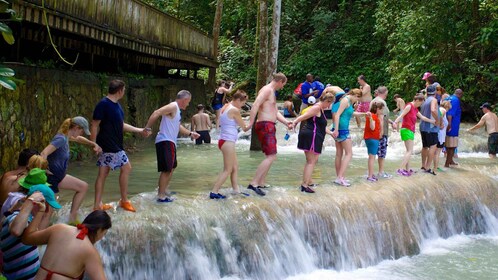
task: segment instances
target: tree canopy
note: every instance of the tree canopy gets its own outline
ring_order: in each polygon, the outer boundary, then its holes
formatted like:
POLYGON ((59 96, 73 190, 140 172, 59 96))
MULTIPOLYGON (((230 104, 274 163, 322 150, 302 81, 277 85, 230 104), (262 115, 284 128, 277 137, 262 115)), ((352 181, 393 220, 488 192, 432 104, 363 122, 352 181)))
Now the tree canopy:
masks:
MULTIPOLYGON (((475 107, 485 101, 498 103, 497 93, 498 79, 498 6, 495 0, 434 0, 430 1, 412 0, 341 0, 332 1, 314 0, 282 0, 278 71, 284 72, 289 77, 289 85, 283 90, 289 93, 302 81, 307 73, 318 74, 323 82, 345 87, 356 87, 356 77, 363 73, 373 88, 385 84, 392 94, 399 93, 408 100, 425 85, 421 78, 424 72, 429 71, 437 76, 438 81, 451 93, 458 87, 464 90, 464 100, 472 103, 475 107)), ((258 0, 225 0, 221 24, 218 78, 232 79, 237 82, 248 81, 249 92, 254 92, 257 68, 257 24, 258 0)), ((145 0, 150 4, 194 25, 207 32, 211 33, 216 3, 203 0, 145 0)))

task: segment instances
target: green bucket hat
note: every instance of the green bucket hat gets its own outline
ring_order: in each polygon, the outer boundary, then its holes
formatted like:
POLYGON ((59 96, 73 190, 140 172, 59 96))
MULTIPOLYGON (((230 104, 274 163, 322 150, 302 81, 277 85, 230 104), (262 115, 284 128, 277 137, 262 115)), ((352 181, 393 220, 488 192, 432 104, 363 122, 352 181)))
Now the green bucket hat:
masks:
POLYGON ((29 189, 34 185, 43 184, 47 186, 51 186, 50 185, 47 181, 46 171, 39 168, 34 168, 29 171, 28 175, 18 180, 19 185, 27 189, 29 189))

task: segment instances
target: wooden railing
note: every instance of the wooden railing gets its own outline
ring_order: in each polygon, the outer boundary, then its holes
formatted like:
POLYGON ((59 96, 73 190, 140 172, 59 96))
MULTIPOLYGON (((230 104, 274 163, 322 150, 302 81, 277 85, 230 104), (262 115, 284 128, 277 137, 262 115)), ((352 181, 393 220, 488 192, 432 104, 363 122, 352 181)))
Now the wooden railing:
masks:
POLYGON ((25 14, 25 20, 44 24, 43 19, 33 15, 35 10, 41 11, 43 6, 50 16, 49 25, 54 28, 76 33, 112 44, 117 44, 123 47, 157 56, 191 62, 210 67, 216 66, 216 60, 213 56, 213 39, 201 30, 181 21, 158 10, 138 0, 18 0, 17 2, 21 11, 34 10, 25 14), (80 25, 88 26, 88 30, 84 27, 72 28, 63 21, 73 21, 80 25))

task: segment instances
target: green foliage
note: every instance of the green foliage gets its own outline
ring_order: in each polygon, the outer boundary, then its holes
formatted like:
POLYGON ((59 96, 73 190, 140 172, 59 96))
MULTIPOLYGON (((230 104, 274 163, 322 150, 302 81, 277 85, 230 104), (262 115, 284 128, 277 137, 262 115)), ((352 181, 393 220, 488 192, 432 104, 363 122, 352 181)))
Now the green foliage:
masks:
MULTIPOLYGON (((405 99, 409 99, 426 84, 421 79, 423 72, 429 71, 435 74, 442 85, 451 93, 457 88, 462 88, 465 93, 462 101, 472 104, 475 108, 484 101, 497 103, 498 71, 498 6, 495 0, 433 0, 429 1, 415 0, 332 0, 328 1, 314 0, 282 0, 282 7, 278 70, 286 74, 289 80, 282 96, 292 91, 304 78, 307 73, 319 75, 323 82, 350 88, 357 86, 356 77, 361 74, 365 75, 369 84, 374 88, 381 85, 387 85, 391 94, 400 93, 405 99)), ((219 67, 216 77, 247 83, 246 91, 253 92, 257 74, 255 58, 256 48, 258 0, 224 0, 219 46, 219 67)), ((216 1, 192 0, 144 0, 153 6, 190 23, 207 32, 212 32, 216 1)))
MULTIPOLYGON (((0 0, 0 9, 2 9, 2 13, 6 13, 10 15, 10 19, 0 19, 0 32, 5 42, 10 45, 14 45, 15 41, 12 30, 4 21, 18 20, 18 19, 14 10, 8 8, 9 3, 4 0, 0 0)), ((13 78, 15 74, 14 70, 0 65, 0 86, 10 90, 16 90, 17 86, 13 78)))

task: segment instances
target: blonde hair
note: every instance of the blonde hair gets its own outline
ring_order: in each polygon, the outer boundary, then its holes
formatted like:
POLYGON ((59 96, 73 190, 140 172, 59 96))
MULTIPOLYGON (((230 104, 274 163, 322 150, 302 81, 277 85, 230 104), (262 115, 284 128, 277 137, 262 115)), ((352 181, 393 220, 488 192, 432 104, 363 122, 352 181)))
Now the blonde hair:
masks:
POLYGON ((353 88, 355 89, 351 89, 348 93, 348 95, 356 95, 357 97, 361 97, 362 95, 362 91, 358 88, 353 88))
POLYGON ((78 125, 72 122, 72 118, 69 118, 65 119, 61 126, 59 128, 58 133, 63 133, 61 134, 67 135, 69 130, 78 125))
POLYGON ((335 100, 335 93, 331 91, 324 92, 326 91, 324 89, 324 91, 320 97, 319 100, 322 102, 327 101, 334 102, 335 100))
POLYGON ((445 108, 447 110, 451 109, 452 105, 451 107, 451 102, 449 100, 445 100, 441 102, 441 107, 445 108))
POLYGON ((287 77, 282 73, 281 72, 273 74, 273 81, 278 82, 282 81, 283 82, 287 82, 287 77))
POLYGON ((35 155, 31 156, 28 162, 27 169, 30 170, 34 168, 39 168, 44 170, 48 169, 48 161, 41 156, 39 155, 35 155))

